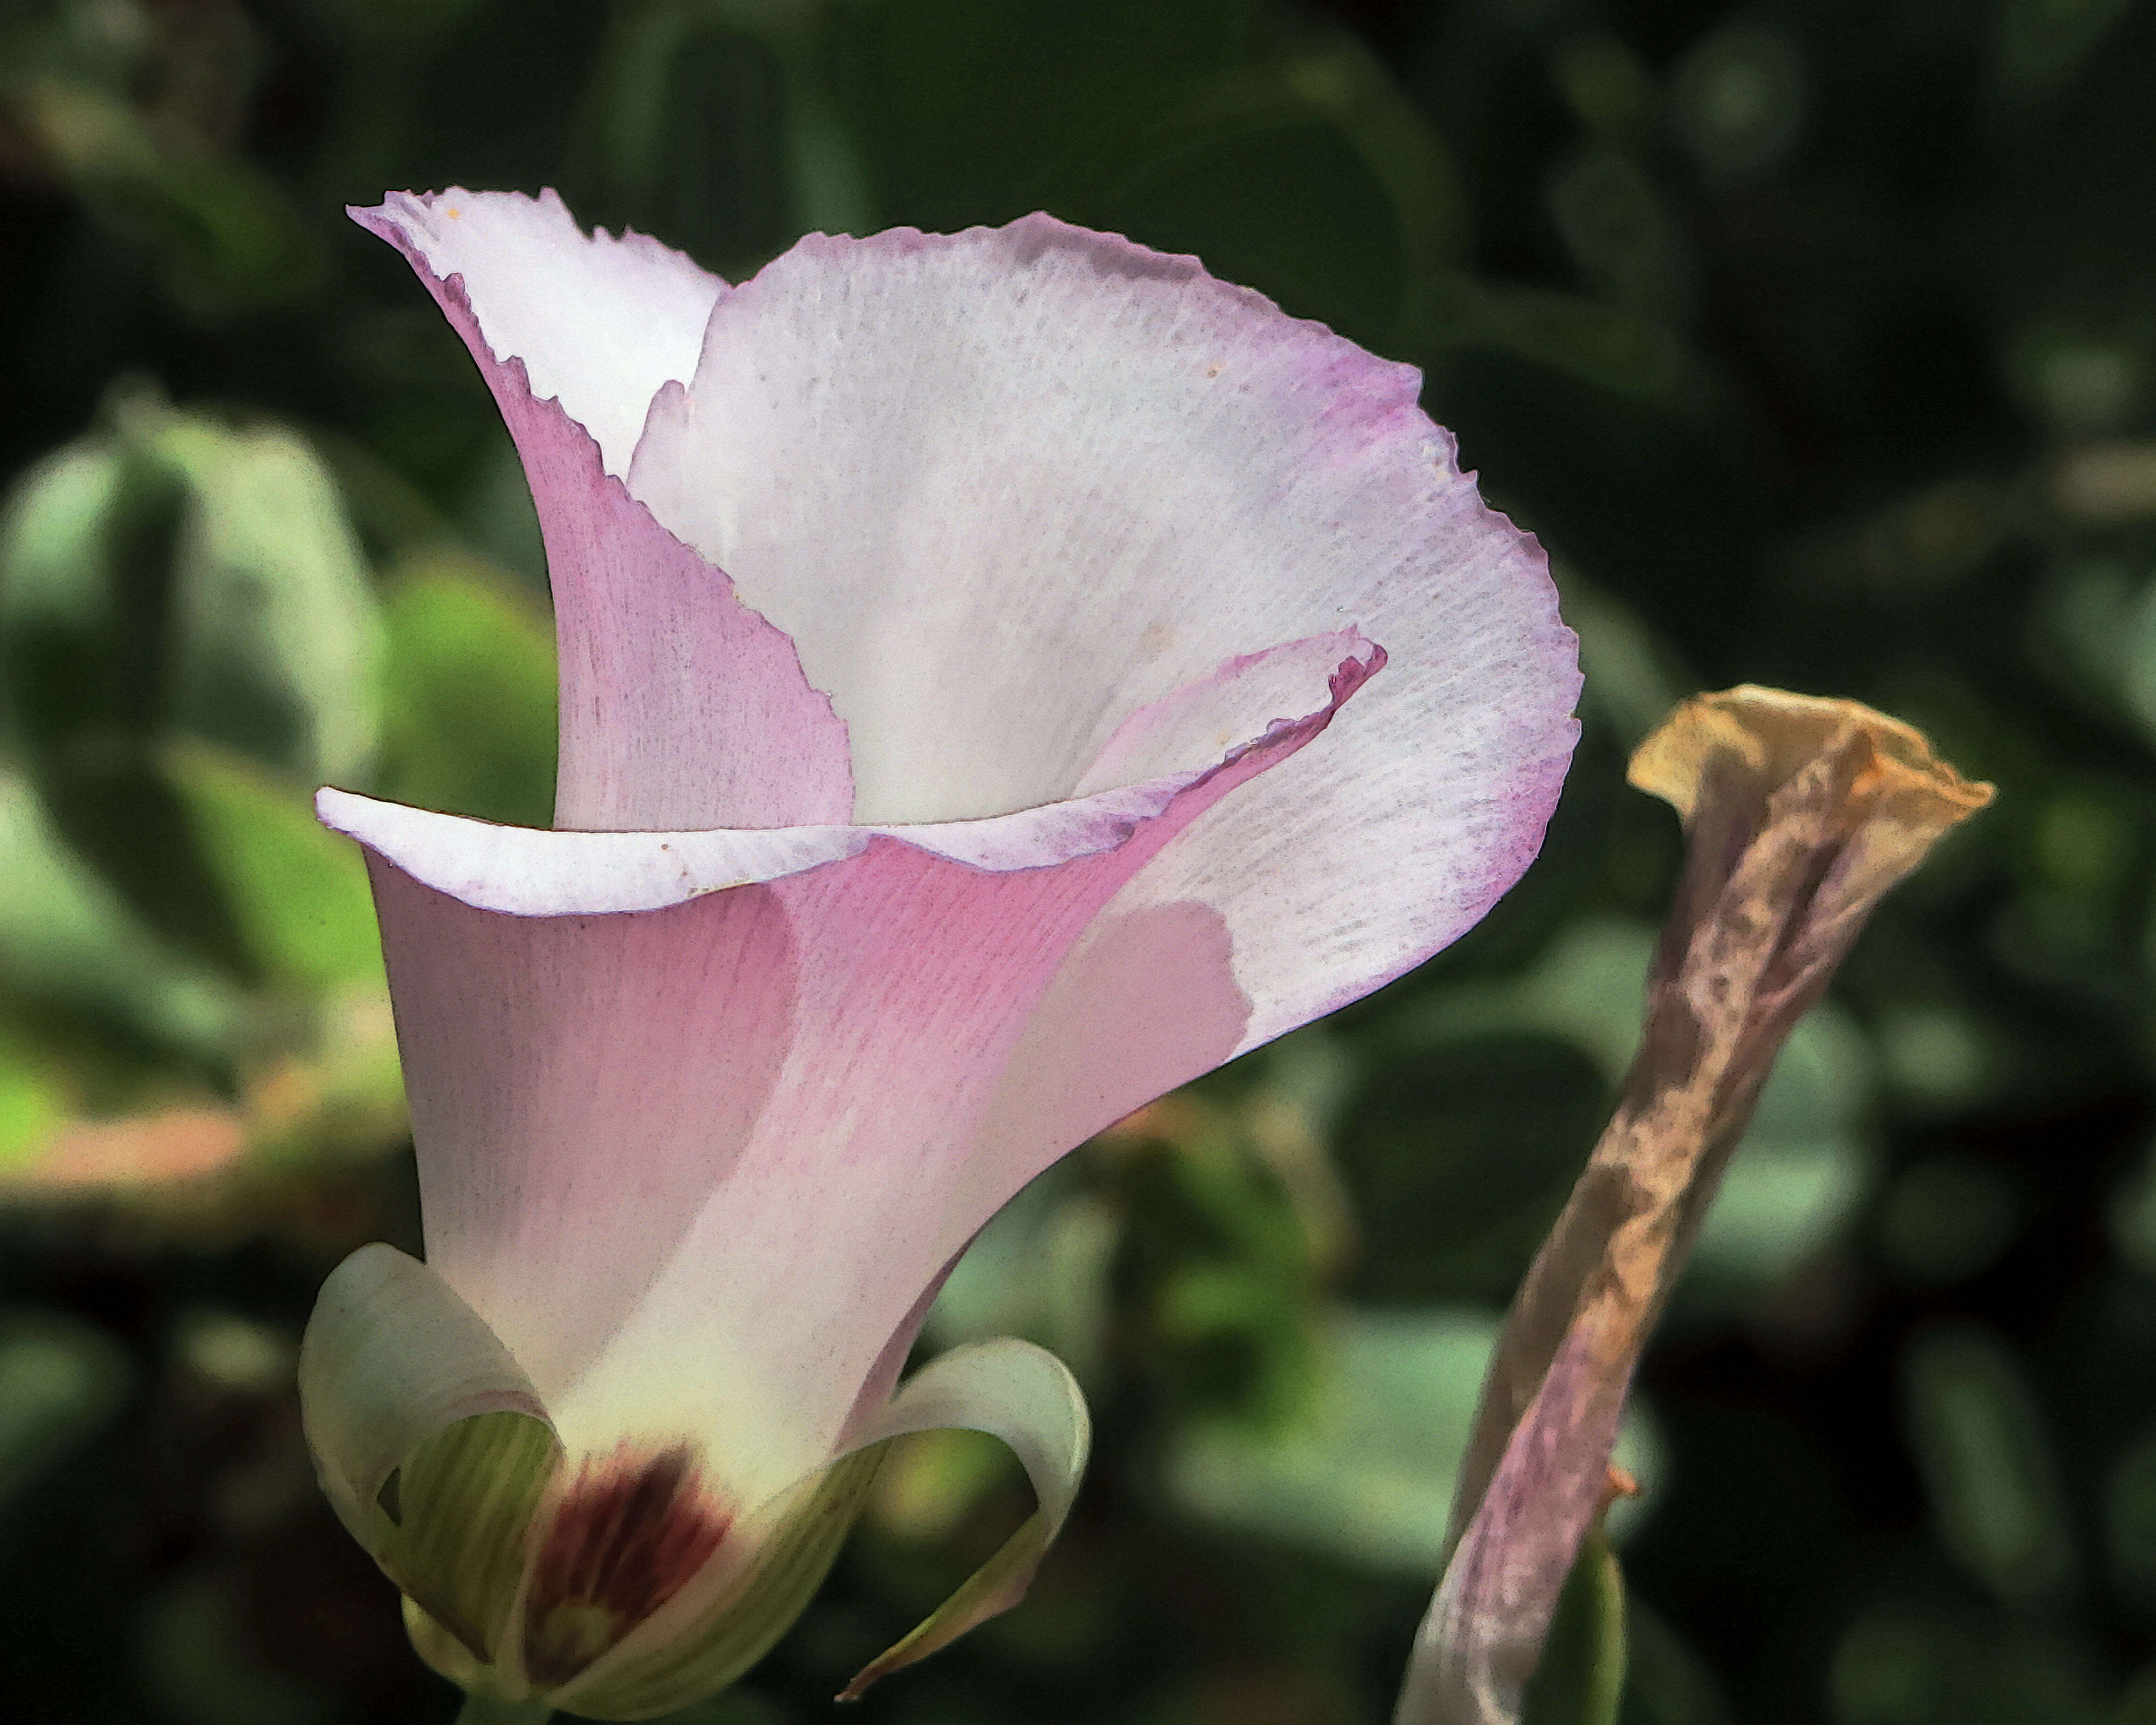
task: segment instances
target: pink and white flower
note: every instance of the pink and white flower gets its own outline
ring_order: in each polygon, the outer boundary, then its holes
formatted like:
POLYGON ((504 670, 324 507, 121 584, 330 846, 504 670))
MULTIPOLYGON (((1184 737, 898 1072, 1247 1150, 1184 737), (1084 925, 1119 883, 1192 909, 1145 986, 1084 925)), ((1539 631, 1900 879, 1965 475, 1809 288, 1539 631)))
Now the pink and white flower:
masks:
POLYGON ((873 1445, 900 1431, 968 1424, 1004 1437, 1033 1475, 1043 1511, 970 1589, 875 1669, 905 1661, 1014 1600, 1069 1503, 1086 1448, 1083 1401, 1053 1359, 1018 1342, 960 1351, 894 1386, 941 1276, 995 1209, 1058 1156, 1153 1096, 1398 977, 1473 925, 1535 855, 1574 739, 1575 652, 1535 543, 1486 507, 1417 403, 1419 377, 1177 259, 1036 215, 997 230, 808 239, 737 287, 641 236, 583 235, 555 197, 393 196, 356 218, 402 250, 470 347, 517 441, 544 528, 562 650, 557 829, 526 831, 324 790, 321 818, 367 847, 420 1158, 427 1264, 369 1246, 333 1275, 307 1338, 304 1386, 311 1440, 331 1500, 406 1593, 421 1651, 466 1685, 622 1718, 661 1712, 728 1679, 791 1620, 852 1514, 873 1445))

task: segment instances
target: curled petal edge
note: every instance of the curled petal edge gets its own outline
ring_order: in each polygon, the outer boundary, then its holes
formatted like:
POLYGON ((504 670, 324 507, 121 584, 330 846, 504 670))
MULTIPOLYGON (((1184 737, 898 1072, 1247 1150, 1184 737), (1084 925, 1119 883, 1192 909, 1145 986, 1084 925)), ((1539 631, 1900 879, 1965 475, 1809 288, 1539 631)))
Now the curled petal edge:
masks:
POLYGON ((994 1436, 1011 1450, 1024 1470, 1038 1502, 1034 1514, 927 1620, 856 1674, 837 1699, 853 1701, 880 1678, 927 1656, 1021 1601, 1043 1557, 1068 1518, 1091 1447, 1091 1419, 1081 1390, 1062 1361, 1035 1345, 1013 1338, 1000 1338, 957 1349, 942 1356, 907 1382, 860 1440, 866 1444, 932 1429, 971 1429, 994 1436))
POLYGON ((930 855, 992 873, 1046 867, 1116 848, 1182 795, 1284 740, 1304 741, 1387 661, 1383 649, 1351 628, 1240 659, 1137 716, 1152 723, 1172 709, 1178 729, 1202 737, 1199 714, 1214 718, 1218 752, 1142 779, 990 817, 913 824, 613 832, 523 829, 397 804, 329 787, 317 792, 316 811, 323 824, 362 843, 421 883, 480 909, 517 916, 598 915, 663 909, 705 894, 775 880, 857 855, 878 841, 901 844, 930 855), (1267 667, 1286 670, 1290 676, 1260 676, 1267 667))
POLYGON ((326 1281, 302 1341, 299 1368, 303 1426, 322 1487, 341 1520, 394 1583, 480 1661, 490 1661, 500 1647, 521 1579, 521 1541, 562 1460, 562 1448, 534 1388, 494 1332, 434 1270, 394 1248, 377 1242, 351 1254, 326 1281))

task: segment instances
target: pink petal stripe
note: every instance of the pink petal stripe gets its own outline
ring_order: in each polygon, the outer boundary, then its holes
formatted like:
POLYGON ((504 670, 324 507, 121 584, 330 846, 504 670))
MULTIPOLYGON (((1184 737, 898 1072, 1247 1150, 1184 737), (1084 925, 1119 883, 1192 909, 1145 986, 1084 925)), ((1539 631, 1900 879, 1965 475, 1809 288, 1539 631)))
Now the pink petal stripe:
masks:
MULTIPOLYGON (((377 893, 418 1142, 429 1260, 498 1331, 532 1377, 571 1445, 608 1446, 625 1432, 707 1438, 745 1502, 784 1484, 831 1450, 877 1360, 930 1281, 1029 1169, 1005 1163, 993 1182, 963 1166, 982 1109, 1062 958, 1116 892, 1187 824, 1322 732, 1378 657, 1367 644, 1303 694, 1300 716, 1283 721, 1270 704, 1210 769, 1177 775, 1105 844, 1055 809, 1005 818, 1001 840, 966 858, 916 829, 867 833, 834 860, 638 914, 505 915, 460 902, 376 859, 377 893), (1055 843, 1023 836, 1033 816, 1055 843)), ((573 848, 617 835, 529 834, 542 845, 573 848)), ((1219 949, 1214 988, 1233 996, 1219 949)))
MULTIPOLYGON (((575 344, 546 321, 561 311, 531 300, 540 282, 562 295, 600 290, 602 305, 578 310, 639 328, 690 316, 702 284, 715 300, 719 285, 663 248, 638 239, 584 240, 559 205, 452 192, 430 200, 404 196, 355 218, 403 251, 473 352, 501 405, 530 478, 547 547, 560 650, 561 721, 556 825, 603 831, 778 827, 848 821, 853 804, 845 730, 826 698, 808 686, 790 640, 740 602, 728 578, 660 527, 603 465, 602 445, 571 414, 569 399, 538 399, 530 376, 565 372, 575 344), (489 341, 524 340, 545 362, 489 341)), ((654 340, 644 368, 653 391, 669 380, 653 374, 667 343, 654 340)), ((611 400, 593 418, 622 422, 628 409, 611 400)))

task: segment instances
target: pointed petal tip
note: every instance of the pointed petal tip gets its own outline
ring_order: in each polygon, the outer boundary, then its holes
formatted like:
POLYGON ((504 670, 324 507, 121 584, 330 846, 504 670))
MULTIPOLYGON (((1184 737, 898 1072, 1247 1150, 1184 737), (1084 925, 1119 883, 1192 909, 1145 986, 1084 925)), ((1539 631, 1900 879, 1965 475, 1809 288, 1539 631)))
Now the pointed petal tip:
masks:
POLYGON ((855 1702, 880 1679, 947 1645, 970 1630, 1020 1603, 1039 1565, 1069 1517, 1090 1453, 1091 1423, 1083 1391, 1060 1358, 1032 1343, 1004 1337, 957 1348, 930 1363, 902 1386, 882 1415, 855 1440, 864 1446, 912 1433, 952 1428, 978 1430, 1002 1441, 1019 1460, 1036 1496, 1037 1509, 1014 1534, 920 1625, 858 1672, 835 1700, 855 1702))

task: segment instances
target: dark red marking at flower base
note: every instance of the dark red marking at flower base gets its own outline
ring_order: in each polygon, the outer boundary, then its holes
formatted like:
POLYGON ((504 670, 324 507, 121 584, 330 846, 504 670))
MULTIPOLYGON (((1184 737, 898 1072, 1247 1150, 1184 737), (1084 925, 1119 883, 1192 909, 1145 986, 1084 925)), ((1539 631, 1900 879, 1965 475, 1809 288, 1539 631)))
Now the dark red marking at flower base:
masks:
POLYGON ((624 1446, 603 1463, 585 1462, 555 1512, 536 1561, 526 1601, 524 1661, 527 1676, 538 1686, 553 1687, 576 1676, 680 1590, 718 1549, 733 1516, 703 1487, 690 1447, 681 1444, 653 1455, 624 1446))

